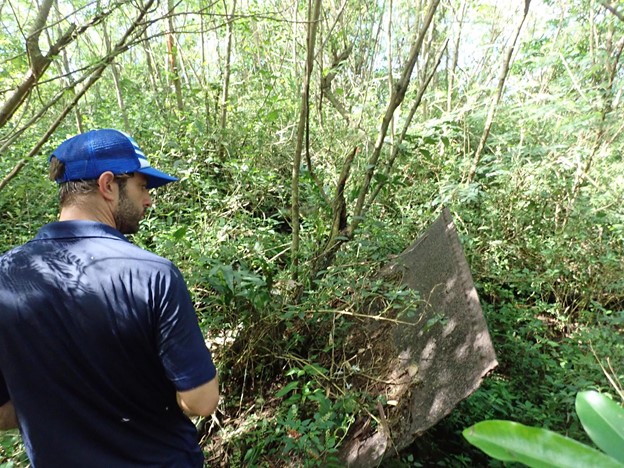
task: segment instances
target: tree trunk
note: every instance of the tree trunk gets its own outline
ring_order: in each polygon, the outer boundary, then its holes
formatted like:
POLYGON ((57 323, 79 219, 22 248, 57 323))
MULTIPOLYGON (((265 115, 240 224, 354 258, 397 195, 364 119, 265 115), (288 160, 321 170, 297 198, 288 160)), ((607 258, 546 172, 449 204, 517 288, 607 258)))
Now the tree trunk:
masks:
POLYGON ((527 17, 531 0, 525 0, 523 15, 514 33, 513 39, 508 49, 504 60, 502 64, 498 80, 496 91, 491 101, 485 123, 483 132, 476 151, 474 155, 472 164, 466 181, 469 185, 473 181, 483 152, 489 136, 493 122, 495 113, 503 93, 505 84, 509 71, 514 50, 522 29, 524 23, 527 17))
POLYGON ((447 71, 448 78, 447 81, 447 112, 451 112, 452 108, 452 98, 454 89, 455 75, 457 68, 459 56, 459 52, 461 37, 461 33, 467 7, 467 0, 461 0, 459 16, 456 18, 457 24, 455 35, 455 39, 452 51, 452 56, 451 63, 447 71))
POLYGON ((300 232, 299 180, 304 138, 305 131, 309 114, 309 101, 310 81, 313 69, 315 52, 315 47, 317 28, 320 16, 321 6, 321 0, 314 0, 314 5, 312 5, 310 0, 308 6, 307 43, 307 56, 305 70, 304 80, 301 93, 301 103, 296 140, 296 146, 293 160, 291 192, 291 207, 292 241, 291 251, 292 261, 292 280, 298 281, 300 232))
MULTIPOLYGON (((112 74, 115 88, 117 101, 123 121, 124 129, 128 134, 131 130, 127 114, 125 108, 120 82, 120 78, 119 73, 116 67, 114 59, 111 63, 110 69, 112 74)), ((104 40, 106 48, 107 55, 111 53, 111 44, 106 25, 103 25, 103 32, 104 40)))
MULTIPOLYGON (((393 0, 389 0, 388 10, 387 35, 388 50, 387 54, 388 82, 388 94, 392 96, 394 83, 392 44, 392 27, 393 5, 393 0)), ((393 112, 389 126, 390 140, 390 149, 394 148, 395 116, 393 112)))
MULTIPOLYGON (((231 57, 233 37, 233 24, 236 5, 236 0, 233 1, 231 12, 227 13, 227 5, 223 5, 226 7, 227 24, 226 22, 226 51, 221 98, 220 104, 221 110, 220 114, 219 127, 224 136, 227 126, 227 111, 229 94, 229 90, 231 70, 231 57)), ((220 151, 220 159, 223 159, 225 155, 225 147, 221 144, 220 151)))
POLYGON ((147 34, 147 31, 145 31, 142 42, 143 46, 148 73, 149 80, 153 90, 154 94, 158 94, 158 83, 160 79, 158 72, 158 69, 153 59, 153 54, 147 34))
MULTIPOLYGON (((15 178, 32 157, 36 155, 54 132, 63 121, 67 115, 76 105, 80 99, 101 77, 104 71, 114 59, 118 55, 126 51, 129 43, 141 36, 148 26, 144 19, 155 0, 147 0, 140 10, 136 18, 120 40, 115 46, 110 54, 102 58, 96 68, 91 71, 89 78, 80 91, 76 93, 72 100, 65 108, 31 150, 26 157, 19 161, 7 176, 0 181, 0 192, 8 185, 11 180, 15 178)), ((95 24, 93 21, 89 24, 95 24)))
POLYGON ((181 114, 184 110, 184 107, 181 83, 179 74, 177 54, 177 46, 175 36, 175 32, 173 16, 175 7, 174 0, 168 0, 167 23, 168 28, 167 35, 167 47, 169 63, 169 69, 176 96, 176 108, 181 114))
MULTIPOLYGON (((201 45, 200 49, 201 63, 201 74, 205 76, 207 69, 207 61, 205 31, 205 22, 204 15, 203 12, 200 16, 200 39, 201 45)), ((205 124, 206 128, 210 128, 210 97, 209 86, 207 80, 202 80, 203 97, 204 101, 205 111, 205 124)))
MULTIPOLYGON (((349 240, 360 223, 364 214, 364 207, 369 193, 370 185, 376 171, 386 135, 394 112, 403 101, 426 34, 431 25, 440 0, 433 0, 430 5, 425 17, 422 27, 415 36, 404 68, 400 78, 393 87, 392 95, 381 124, 380 130, 372 153, 368 161, 366 174, 360 190, 352 218, 350 224, 346 224, 346 206, 343 214, 343 205, 340 200, 353 159, 357 152, 355 149, 344 162, 340 182, 337 187, 333 215, 333 227, 340 224, 344 226, 335 236, 332 228, 332 236, 324 246, 319 249, 315 255, 310 270, 310 278, 316 278, 318 274, 332 263, 336 254, 343 243, 349 240)), ((300 295, 303 287, 300 286, 300 295)))

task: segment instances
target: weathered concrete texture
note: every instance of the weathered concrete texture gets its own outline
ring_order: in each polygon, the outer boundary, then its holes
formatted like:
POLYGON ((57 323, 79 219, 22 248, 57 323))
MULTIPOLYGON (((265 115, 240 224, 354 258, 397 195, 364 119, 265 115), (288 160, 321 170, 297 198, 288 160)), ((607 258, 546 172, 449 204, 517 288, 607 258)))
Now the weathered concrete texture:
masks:
POLYGON ((357 423, 343 446, 341 456, 349 467, 375 467, 383 459, 410 445, 418 436, 442 419, 459 403, 478 388, 484 376, 498 364, 469 268, 465 258, 449 211, 445 209, 441 215, 418 240, 382 271, 382 276, 397 280, 419 292, 424 304, 413 318, 400 318, 410 324, 382 324, 378 321, 367 327, 364 335, 379 344, 369 343, 368 365, 380 361, 378 354, 383 354, 381 361, 386 363, 377 380, 383 383, 373 388, 392 403, 385 406, 378 405, 377 430, 370 429, 370 421, 362 420, 357 423))

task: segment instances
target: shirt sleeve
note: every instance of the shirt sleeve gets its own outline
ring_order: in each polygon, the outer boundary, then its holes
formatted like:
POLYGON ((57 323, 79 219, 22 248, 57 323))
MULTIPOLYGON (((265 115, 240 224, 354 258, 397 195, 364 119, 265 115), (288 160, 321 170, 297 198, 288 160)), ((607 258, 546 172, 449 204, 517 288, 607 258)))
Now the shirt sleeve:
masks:
POLYGON ((157 312, 158 324, 158 345, 159 355, 164 367, 168 379, 172 381, 178 391, 190 390, 210 381, 216 376, 217 372, 210 353, 205 343, 189 293, 183 278, 178 269, 172 265, 170 275, 161 275, 157 283, 155 302, 158 308, 157 312))
POLYGON ((10 401, 10 397, 2 372, 0 372, 0 407, 9 401, 10 401))

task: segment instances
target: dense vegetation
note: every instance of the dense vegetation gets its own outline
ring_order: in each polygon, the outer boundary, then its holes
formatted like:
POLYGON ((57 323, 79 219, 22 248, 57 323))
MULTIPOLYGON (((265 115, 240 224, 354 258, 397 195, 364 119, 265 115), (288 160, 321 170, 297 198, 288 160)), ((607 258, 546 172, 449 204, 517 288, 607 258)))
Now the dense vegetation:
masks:
MULTIPOLYGON (((0 119, 0 252, 26 241, 56 216, 55 186, 46 180, 46 155, 67 136, 96 127, 116 127, 131 133, 156 165, 181 176, 181 181, 154 193, 155 205, 134 242, 174 261, 185 274, 221 374, 223 399, 215 419, 198 422, 211 466, 336 465, 335 453, 356 415, 373 407, 377 396, 349 386, 344 374, 350 330, 360 325, 365 306, 373 296, 395 307, 409 307, 412 296, 402 289, 376 281, 375 274, 390 257, 404 250, 446 205, 453 212, 496 348, 499 366, 479 390, 387 466, 486 466, 492 462, 462 439, 461 430, 480 420, 499 418, 549 428, 587 442, 574 411, 574 395, 583 390, 613 391, 607 375, 622 382, 624 367, 624 234, 623 87, 624 12, 598 0, 471 1, 301 2, 241 0, 225 2, 62 2, 0 1, 0 119)), ((0 434, 0 464, 19 467, 26 463, 17 432, 0 434)))

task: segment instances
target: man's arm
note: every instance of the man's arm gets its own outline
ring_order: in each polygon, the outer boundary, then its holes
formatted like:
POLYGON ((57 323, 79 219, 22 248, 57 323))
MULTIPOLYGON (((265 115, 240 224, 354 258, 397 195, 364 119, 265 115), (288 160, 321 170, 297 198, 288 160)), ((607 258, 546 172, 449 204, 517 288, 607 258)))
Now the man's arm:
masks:
POLYGON ((210 416, 215 410, 219 400, 219 388, 218 377, 215 376, 212 380, 191 390, 177 392, 177 398, 178 404, 185 414, 191 416, 210 416))
POLYGON ((13 429, 18 427, 17 419, 14 407, 11 401, 9 401, 0 407, 0 430, 4 431, 5 430, 13 429))

